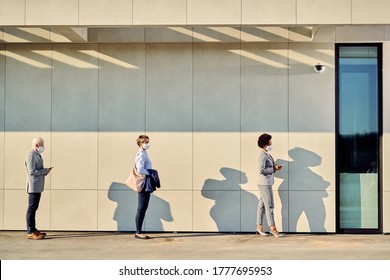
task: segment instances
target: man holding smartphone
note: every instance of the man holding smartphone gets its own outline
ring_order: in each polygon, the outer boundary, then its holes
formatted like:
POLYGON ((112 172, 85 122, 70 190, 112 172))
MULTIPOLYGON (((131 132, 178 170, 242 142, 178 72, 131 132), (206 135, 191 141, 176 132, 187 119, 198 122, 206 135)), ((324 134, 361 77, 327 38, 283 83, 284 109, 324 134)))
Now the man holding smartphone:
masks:
POLYGON ((25 163, 26 166, 27 178, 28 208, 27 209, 26 219, 27 225, 27 238, 34 240, 39 240, 44 238, 46 234, 37 230, 35 218, 37 209, 38 209, 41 196, 41 194, 44 190, 45 176, 50 173, 52 167, 48 168, 44 168, 43 161, 41 154, 45 151, 44 143, 44 139, 39 137, 33 139, 32 144, 32 149, 27 156, 25 163))

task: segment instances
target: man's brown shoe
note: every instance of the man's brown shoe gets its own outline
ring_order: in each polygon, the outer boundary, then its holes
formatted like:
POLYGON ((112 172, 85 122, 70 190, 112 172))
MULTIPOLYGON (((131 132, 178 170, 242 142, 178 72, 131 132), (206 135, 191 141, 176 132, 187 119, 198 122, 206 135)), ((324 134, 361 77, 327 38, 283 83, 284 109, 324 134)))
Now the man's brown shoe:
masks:
POLYGON ((43 239, 44 237, 44 235, 38 234, 35 232, 27 235, 27 239, 38 240, 43 239))
POLYGON ((37 231, 34 233, 45 236, 48 235, 44 232, 37 231))

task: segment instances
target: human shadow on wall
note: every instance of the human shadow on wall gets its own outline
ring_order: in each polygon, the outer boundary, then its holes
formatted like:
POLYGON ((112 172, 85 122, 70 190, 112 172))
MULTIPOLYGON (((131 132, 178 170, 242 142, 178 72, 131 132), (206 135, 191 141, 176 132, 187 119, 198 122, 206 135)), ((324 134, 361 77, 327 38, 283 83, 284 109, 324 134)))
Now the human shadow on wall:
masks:
POLYGON ((297 223, 302 214, 306 215, 309 224, 310 232, 326 232, 325 225, 326 211, 323 199, 328 196, 326 189, 329 187, 330 183, 326 181, 319 175, 312 171, 310 167, 320 166, 322 162, 321 157, 317 154, 303 148, 297 147, 289 151, 289 156, 293 161, 277 160, 276 163, 283 164, 289 168, 282 168, 282 171, 275 173, 275 177, 283 179, 287 178, 287 171, 289 174, 289 182, 283 181, 279 188, 279 190, 289 190, 289 196, 283 195, 281 191, 279 193, 282 204, 282 220, 283 228, 288 228, 290 232, 297 232, 297 223))
MULTIPOLYGON (((112 219, 116 221, 118 231, 135 231, 135 219, 138 202, 138 194, 125 184, 114 182, 109 186, 108 197, 111 201, 117 202, 117 206, 112 219)), ((159 232, 164 231, 162 221, 173 221, 170 209, 169 203, 155 195, 152 194, 146 215, 143 227, 148 231, 159 232)))
POLYGON ((243 220, 245 225, 252 225, 255 229, 256 221, 256 212, 258 200, 256 196, 246 191, 243 191, 240 185, 248 182, 247 176, 244 172, 230 168, 224 167, 219 170, 225 179, 221 180, 211 179, 207 179, 204 184, 201 191, 202 196, 209 199, 214 200, 214 204, 210 210, 210 215, 214 221, 217 227, 219 232, 233 232, 242 230, 243 220), (246 213, 242 213, 244 208, 246 213))

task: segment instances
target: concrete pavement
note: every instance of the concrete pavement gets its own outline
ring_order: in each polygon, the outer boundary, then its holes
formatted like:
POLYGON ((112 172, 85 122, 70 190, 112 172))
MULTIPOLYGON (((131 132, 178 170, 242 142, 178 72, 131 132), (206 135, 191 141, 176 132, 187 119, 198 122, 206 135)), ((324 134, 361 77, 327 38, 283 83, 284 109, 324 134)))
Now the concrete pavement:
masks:
POLYGON ((49 232, 46 238, 42 240, 26 240, 26 233, 21 231, 0 231, 0 260, 7 260, 116 260, 149 259, 172 260, 308 260, 390 260, 390 235, 347 235, 325 234, 288 234, 283 238, 276 238, 271 236, 263 237, 253 234, 238 233, 234 234, 220 233, 149 233, 152 239, 148 240, 135 239, 133 233, 99 232, 49 232))

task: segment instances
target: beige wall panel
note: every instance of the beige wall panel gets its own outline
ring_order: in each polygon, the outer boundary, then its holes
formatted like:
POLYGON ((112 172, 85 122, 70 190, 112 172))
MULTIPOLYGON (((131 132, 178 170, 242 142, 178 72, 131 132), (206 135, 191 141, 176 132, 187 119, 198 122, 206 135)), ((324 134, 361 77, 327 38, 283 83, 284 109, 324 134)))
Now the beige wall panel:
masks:
POLYGON ((242 27, 241 30, 241 38, 242 42, 287 42, 288 40, 289 33, 289 29, 286 27, 260 26, 258 27, 242 27))
MULTIPOLYGON (((26 212, 28 204, 28 196, 25 190, 4 190, 4 203, 3 207, 4 215, 4 230, 10 229, 15 230, 26 230, 26 212)), ((38 229, 40 225, 40 222, 36 216, 36 225, 38 229)), ((37 211, 37 215, 41 212, 42 208, 37 211)))
POLYGON ((351 0, 327 0, 325 1, 321 0, 297 0, 297 24, 351 24, 351 0))
POLYGON ((289 149, 288 153, 289 157, 288 167, 289 181, 289 190, 312 191, 325 191, 327 192, 335 190, 335 146, 334 142, 335 137, 334 133, 291 133, 289 136, 289 149))
MULTIPOLYGON (((385 191, 390 191, 390 175, 388 171, 390 167, 390 134, 389 130, 386 130, 384 125, 384 132, 382 138, 382 176, 383 180, 382 184, 384 192, 385 191)), ((389 105, 389 103, 382 102, 384 107, 389 105)), ((385 123, 387 119, 383 115, 383 122, 385 123)), ((384 109, 383 111, 385 112, 386 108, 382 108, 384 109)), ((384 93, 383 98, 385 98, 385 94, 384 93)))
POLYGON ((363 42, 384 41, 385 39, 385 26, 336 26, 336 42, 363 42))
POLYGON ((240 142, 241 146, 240 155, 240 159, 241 163, 240 164, 241 176, 240 182, 242 190, 257 190, 258 168, 258 158, 260 149, 257 145, 257 140, 260 134, 259 132, 255 132, 249 133, 242 132, 240 135, 241 139, 240 142))
POLYGON ((4 190, 2 189, 0 189, 0 230, 4 230, 4 207, 5 203, 4 198, 4 190))
POLYGON ((383 196, 383 232, 386 233, 390 233, 390 192, 388 191, 384 191, 383 196))
POLYGON ((390 2, 387 0, 377 0, 373 1, 361 0, 352 0, 352 24, 390 24, 390 19, 388 11, 390 10, 390 2))
POLYGON ((289 231, 292 232, 320 232, 318 233, 327 232, 331 233, 335 231, 336 220, 335 207, 335 192, 311 191, 289 191, 289 231))
POLYGON ((240 130, 240 44, 194 44, 193 81, 193 110, 194 118, 193 122, 195 131, 227 131, 236 132, 240 130))
POLYGON ((99 188, 107 190, 113 181, 122 182, 126 179, 132 167, 137 150, 136 140, 139 135, 144 133, 145 129, 145 52, 144 45, 99 45, 99 65, 100 67, 99 76, 99 171, 98 177, 99 188))
POLYGON ((229 191, 207 190, 202 190, 201 192, 195 191, 193 193, 193 231, 205 231, 228 232, 240 231, 240 191, 229 191))
POLYGON ((293 132, 335 132, 335 102, 334 87, 335 83, 334 64, 334 44, 330 43, 313 43, 309 44, 303 43, 290 44, 289 57, 289 130, 293 132), (324 73, 316 73, 312 67, 317 63, 322 63, 326 67, 324 73), (302 108, 306 110, 302 114, 302 108))
MULTIPOLYGON (((151 147, 148 151, 154 169, 158 170, 163 190, 192 190, 193 170, 193 138, 192 133, 188 132, 147 132, 147 134, 150 138, 151 147)), ((138 149, 134 146, 133 150, 137 153, 138 149)), ((134 162, 134 157, 131 161, 134 162)))
MULTIPOLYGON (((51 138, 49 132, 6 132, 4 139, 4 159, 5 163, 4 172, 4 189, 11 189, 26 190, 26 173, 25 160, 28 154, 32 149, 32 139, 35 137, 42 137, 45 141, 45 145, 46 149, 42 156, 44 162, 44 166, 47 167, 51 166, 51 138)), ((45 189, 50 189, 50 179, 51 175, 47 176, 45 182, 45 189)))
POLYGON ((154 168, 160 172, 161 179, 166 189, 182 189, 192 185, 192 67, 192 45, 160 44, 154 45, 148 45, 146 57, 146 82, 147 86, 146 91, 146 129, 147 133, 151 138, 152 147, 150 153, 154 168), (181 174, 181 179, 177 180, 177 174, 181 174))
POLYGON ((26 1, 27 0, 0 0, 0 25, 24 25, 25 23, 26 1))
POLYGON ((240 28, 236 27, 194 27, 193 30, 193 41, 196 42, 235 42, 239 43, 241 40, 241 32, 240 28))
POLYGON ((26 0, 26 24, 29 25, 79 25, 79 0, 69 0, 65 1, 61 0, 26 0))
POLYGON ((53 48, 53 79, 52 89, 53 93, 53 101, 52 106, 53 112, 52 125, 54 133, 53 140, 52 163, 56 168, 56 172, 53 172, 53 188, 60 189, 97 189, 97 154, 98 94, 98 54, 96 45, 65 45, 55 45, 53 48))
POLYGON ((223 24, 241 24, 241 0, 216 0, 212 1, 206 0, 187 0, 187 25, 195 25, 214 24, 218 25, 223 24))
POLYGON ((166 191, 162 189, 153 193, 150 202, 149 207, 146 213, 145 224, 145 231, 192 231, 192 223, 193 221, 192 217, 193 211, 192 205, 193 201, 193 195, 191 191, 166 191))
MULTIPOLYGON (((264 132, 260 131, 261 132, 241 133, 241 169, 242 173, 241 178, 242 190, 251 190, 249 191, 257 190, 258 173, 259 168, 258 159, 260 153, 260 149, 257 144, 258 137, 264 132)), ((284 166, 281 170, 274 174, 275 180, 274 187, 273 185, 274 190, 288 190, 289 183, 288 178, 289 163, 288 154, 288 134, 269 131, 264 131, 272 135, 273 149, 271 153, 275 161, 280 164, 284 164, 284 166)))
POLYGON ((99 50, 99 131, 121 132, 136 131, 145 131, 145 46, 141 44, 100 44, 99 50))
POLYGON ((263 44, 242 44, 241 57, 241 131, 255 132, 287 131, 288 125, 288 53, 286 44, 261 43, 263 44))
MULTIPOLYGON (((28 195, 25 190, 4 190, 4 230, 26 230, 26 213, 28 205, 28 195)), ((44 191, 42 194, 39 206, 39 208, 36 213, 36 227, 40 230, 47 230, 51 228, 50 220, 51 214, 50 208, 51 200, 51 195, 50 191, 44 191)))
POLYGON ((108 190, 98 190, 98 230, 121 231, 135 231, 135 219, 137 208, 137 204, 138 194, 126 185, 120 182, 112 182, 108 190))
POLYGON ((265 0, 242 0, 242 24, 279 24, 283 25, 290 24, 296 24, 296 0, 271 0, 273 1, 265 0))
MULTIPOLYGON (((0 190, 4 189, 5 177, 5 138, 5 133, 2 131, 0 131, 0 170, 0 190)), ((1 205, 0 207, 1 209, 1 205)))
POLYGON ((145 41, 148 43, 167 43, 176 42, 189 43, 193 41, 193 32, 192 28, 180 27, 158 27, 154 28, 150 27, 151 28, 145 28, 145 41))
POLYGON ((334 144, 335 122, 335 105, 334 87, 335 81, 333 68, 334 58, 333 44, 292 44, 289 53, 290 66, 289 93, 289 129, 291 132, 289 135, 289 150, 288 152, 290 159, 288 166, 289 172, 289 190, 311 190, 324 191, 334 190, 335 186, 334 161, 335 163, 334 152, 335 148, 334 144), (326 67, 325 71, 320 74, 314 72, 313 67, 318 62, 323 63, 326 67), (304 107, 304 113, 301 112, 304 107))
POLYGON ((79 25, 103 25, 107 24, 112 25, 133 25, 133 20, 132 16, 133 14, 133 5, 132 0, 109 0, 111 1, 103 0, 79 0, 79 25))
POLYGON ((134 25, 186 25, 187 1, 185 0, 133 0, 134 12, 134 17, 133 21, 134 25))
POLYGON ((52 164, 54 168, 51 175, 52 177, 52 189, 58 189, 65 190, 69 189, 73 190, 92 189, 97 189, 98 167, 98 132, 54 132, 52 135, 52 164))
POLYGON ((147 46, 146 53, 146 126, 146 130, 151 132, 156 131, 162 132, 175 131, 192 131, 192 45, 184 44, 152 44, 147 46))
POLYGON ((386 191, 390 191, 390 172, 386 172, 390 169, 390 82, 388 78, 387 78, 390 74, 390 43, 384 43, 383 46, 383 121, 382 154, 383 160, 382 158, 383 189, 386 191))
MULTIPOLYGON (((0 189, 4 189, 4 163, 5 145, 4 141, 5 133, 4 135, 5 123, 5 76, 5 60, 6 62, 5 55, 5 46, 4 44, 0 44, 0 189)), ((0 228, 2 228, 1 225, 0 228)))
POLYGON ((5 129, 8 131, 50 131, 51 127, 51 63, 50 59, 51 53, 51 49, 50 45, 36 45, 32 46, 22 45, 7 45, 6 56, 6 101, 5 105, 6 113, 6 118, 5 129))
POLYGON ((145 133, 140 131, 141 132, 100 132, 98 138, 98 189, 109 189, 114 182, 124 183, 134 165, 134 160, 138 150, 138 146, 136 144, 136 140, 140 134, 145 133))
POLYGON ((53 46, 52 103, 53 116, 52 123, 53 131, 97 131, 98 119, 98 47, 94 44, 85 45, 81 44, 60 44, 53 46))
POLYGON ((51 38, 51 30, 48 28, 36 28, 8 27, 9 28, 4 28, 4 41, 8 43, 26 43, 30 42, 37 43, 49 43, 51 38))
POLYGON ((243 175, 240 170, 240 133, 202 133, 194 133, 193 141, 193 190, 224 190, 228 191, 235 190, 240 190, 240 180, 243 175))
POLYGON ((52 194, 51 220, 52 230, 90 230, 92 231, 97 230, 97 190, 54 190, 52 194))
POLYGON ((96 30, 98 35, 96 40, 100 43, 143 43, 145 40, 145 33, 144 28, 101 28, 89 31, 89 34, 96 32, 96 30))
POLYGON ((240 129, 240 57, 237 53, 239 49, 239 45, 235 44, 222 44, 214 45, 198 44, 194 46, 194 74, 193 98, 194 130, 199 132, 194 134, 194 189, 201 189, 207 179, 224 178, 224 176, 220 174, 221 168, 232 169, 228 176, 233 176, 232 182, 229 184, 228 189, 234 188, 239 190, 240 174, 239 170, 240 144, 239 146, 240 137, 239 133, 240 129), (215 148, 210 149, 210 145, 214 145, 215 148))

